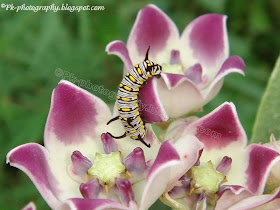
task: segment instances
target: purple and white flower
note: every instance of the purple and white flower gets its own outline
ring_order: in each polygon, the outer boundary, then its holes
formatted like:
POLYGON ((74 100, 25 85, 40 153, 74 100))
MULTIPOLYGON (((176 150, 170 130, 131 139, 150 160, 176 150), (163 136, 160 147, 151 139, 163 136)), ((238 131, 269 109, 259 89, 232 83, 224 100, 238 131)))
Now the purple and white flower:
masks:
POLYGON ((63 209, 67 207, 74 209, 148 209, 165 190, 168 186, 173 187, 174 182, 183 175, 185 170, 189 170, 199 157, 202 145, 195 136, 185 136, 179 139, 174 143, 170 140, 160 144, 149 125, 145 141, 151 143, 151 148, 145 147, 141 142, 132 140, 128 137, 123 139, 113 139, 106 132, 108 131, 117 135, 123 133, 123 127, 119 121, 106 126, 106 122, 113 117, 108 107, 102 100, 67 81, 61 81, 53 91, 51 105, 44 133, 44 147, 36 143, 29 143, 16 147, 7 154, 7 163, 21 170, 27 174, 51 209, 63 209))
POLYGON ((158 111, 156 114, 151 114, 144 110, 143 114, 147 116, 147 121, 152 122, 157 122, 166 121, 168 117, 175 118, 185 114, 201 110, 202 107, 216 96, 220 90, 225 76, 234 72, 245 74, 245 65, 242 59, 237 56, 229 56, 229 46, 226 25, 226 21, 227 17, 225 15, 211 14, 202 15, 187 25, 180 37, 177 27, 167 15, 154 5, 149 5, 138 12, 136 20, 128 38, 126 46, 122 41, 117 40, 112 42, 107 45, 106 50, 109 54, 114 54, 120 57, 124 64, 124 74, 134 66, 132 65, 143 61, 148 46, 151 46, 149 57, 153 62, 162 65, 163 69, 162 78, 158 80, 154 78, 149 81, 140 92, 141 103, 151 105, 158 111))
POLYGON ((277 201, 279 204, 280 192, 280 188, 276 189, 270 194, 263 194, 268 177, 272 167, 280 161, 280 154, 276 151, 261 145, 255 144, 247 145, 247 137, 243 128, 240 122, 234 104, 226 102, 207 115, 199 119, 181 119, 173 122, 166 131, 166 139, 174 138, 175 140, 185 135, 195 135, 205 146, 198 163, 183 177, 179 181, 178 186, 169 191, 168 195, 175 204, 187 207, 203 206, 204 210, 207 205, 220 209, 250 209, 266 205, 274 206, 277 201), (220 138, 202 131, 201 127, 214 131, 221 134, 220 138), (196 173, 196 170, 201 173, 196 173))

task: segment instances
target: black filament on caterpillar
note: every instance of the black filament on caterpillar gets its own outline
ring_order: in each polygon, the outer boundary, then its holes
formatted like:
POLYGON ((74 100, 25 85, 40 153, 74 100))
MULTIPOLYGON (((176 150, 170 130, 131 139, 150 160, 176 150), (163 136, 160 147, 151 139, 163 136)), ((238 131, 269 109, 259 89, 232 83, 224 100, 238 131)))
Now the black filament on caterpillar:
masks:
POLYGON ((148 59, 149 47, 146 53, 145 60, 142 62, 134 66, 124 77, 121 83, 120 83, 117 95, 117 106, 119 115, 115 117, 108 121, 107 125, 116 120, 120 119, 124 127, 125 131, 123 135, 119 136, 115 136, 108 132, 109 135, 114 138, 117 139, 123 138, 127 136, 134 140, 138 140, 148 147, 151 146, 144 141, 147 132, 147 128, 145 127, 145 123, 140 115, 139 110, 139 93, 140 89, 144 86, 149 78, 153 76, 159 78, 161 77, 162 67, 159 65, 154 63, 148 59))

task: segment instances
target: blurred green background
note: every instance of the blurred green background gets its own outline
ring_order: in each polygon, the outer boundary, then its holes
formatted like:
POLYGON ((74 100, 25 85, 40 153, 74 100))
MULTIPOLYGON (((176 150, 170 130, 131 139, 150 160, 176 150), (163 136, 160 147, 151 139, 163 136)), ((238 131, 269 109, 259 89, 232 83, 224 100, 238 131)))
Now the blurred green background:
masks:
MULTIPOLYGON (((206 0, 188 1, 135 1, 91 0, 87 1, 69 0, 68 5, 103 5, 107 8, 103 11, 61 12, 41 12, 23 11, 19 12, 0 10, 0 143, 0 181, 0 209, 19 209, 31 200, 35 202, 39 209, 49 209, 31 182, 24 173, 5 164, 5 157, 7 152, 16 146, 29 142, 43 142, 43 131, 50 104, 51 92, 60 80, 54 73, 55 69, 59 68, 72 73, 79 79, 89 80, 93 84, 101 85, 112 91, 116 91, 117 86, 122 77, 123 63, 115 56, 108 56, 105 52, 105 47, 108 42, 119 39, 126 41, 139 9, 143 8, 147 3, 154 3, 167 13, 176 24, 181 32, 188 23, 198 16, 207 13, 219 13, 228 15, 228 29, 231 55, 236 54, 242 57, 246 64, 246 77, 235 74, 226 77, 222 90, 216 98, 207 105, 199 116, 206 114, 225 101, 234 101, 241 121, 250 140, 253 124, 257 110, 269 76, 279 53, 280 45, 280 1, 274 0, 260 1, 238 0, 232 1, 220 0, 210 1, 206 0)), ((2 1, 1 3, 13 3, 17 5, 24 3, 32 5, 47 5, 64 3, 64 1, 30 1, 26 2, 13 0, 15 1, 2 1)), ((110 104, 114 102, 96 92, 92 92, 110 104)), ((151 209, 164 209, 158 202, 151 209)))

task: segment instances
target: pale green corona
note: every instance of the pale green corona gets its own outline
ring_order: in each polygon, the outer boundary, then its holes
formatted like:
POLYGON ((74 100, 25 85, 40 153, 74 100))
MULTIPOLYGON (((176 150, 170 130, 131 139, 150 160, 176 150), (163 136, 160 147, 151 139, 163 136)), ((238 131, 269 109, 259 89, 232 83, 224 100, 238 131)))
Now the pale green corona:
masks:
POLYGON ((107 183, 112 180, 119 177, 121 173, 125 172, 125 167, 122 163, 122 160, 120 152, 112 152, 114 153, 106 154, 102 154, 96 153, 96 154, 93 166, 88 170, 88 174, 97 178, 105 183, 107 183))
POLYGON ((177 64, 172 64, 174 65, 167 64, 163 64, 162 67, 162 72, 167 73, 178 74, 183 75, 182 66, 183 65, 177 64))
POLYGON ((213 194, 217 192, 220 186, 224 181, 225 179, 225 175, 224 175, 215 169, 211 161, 209 161, 205 164, 200 166, 195 166, 191 168, 192 185, 193 185, 195 192, 200 193, 213 194))

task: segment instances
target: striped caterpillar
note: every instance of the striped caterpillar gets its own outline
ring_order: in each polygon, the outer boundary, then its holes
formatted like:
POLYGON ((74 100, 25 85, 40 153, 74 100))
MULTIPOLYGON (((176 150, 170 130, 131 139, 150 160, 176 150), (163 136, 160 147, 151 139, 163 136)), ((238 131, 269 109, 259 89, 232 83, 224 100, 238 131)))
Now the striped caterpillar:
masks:
POLYGON ((146 53, 145 60, 141 63, 134 66, 124 77, 121 83, 120 83, 117 95, 117 106, 119 115, 115 117, 108 121, 107 125, 116 120, 120 119, 124 127, 125 131, 124 135, 118 136, 114 136, 108 132, 109 135, 114 138, 117 139, 123 138, 127 136, 134 140, 138 140, 148 147, 151 147, 144 140, 147 130, 145 123, 140 115, 139 110, 139 93, 140 89, 144 86, 149 78, 153 76, 160 78, 161 76, 162 67, 159 65, 154 63, 148 59, 149 47, 146 53))

